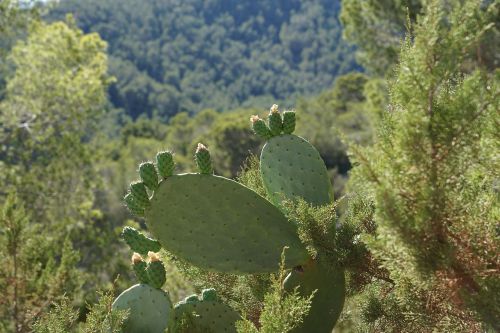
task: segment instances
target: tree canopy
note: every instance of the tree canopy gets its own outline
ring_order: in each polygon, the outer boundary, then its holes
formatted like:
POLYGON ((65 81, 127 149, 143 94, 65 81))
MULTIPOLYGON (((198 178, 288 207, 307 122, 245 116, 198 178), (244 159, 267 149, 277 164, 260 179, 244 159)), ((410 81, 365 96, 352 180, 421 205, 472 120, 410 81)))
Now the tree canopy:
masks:
POLYGON ((275 101, 292 100, 298 96, 316 94, 332 84, 336 76, 360 68, 355 63, 351 48, 342 38, 342 30, 338 17, 341 2, 328 0, 256 1, 189 0, 185 1, 93 0, 86 1, 64 0, 52 11, 52 17, 60 18, 66 13, 74 13, 79 26, 86 32, 97 32, 109 43, 110 65, 111 74, 117 77, 117 83, 110 88, 111 101, 114 106, 125 109, 127 114, 135 118, 142 114, 156 114, 165 119, 179 112, 193 113, 210 107, 219 111, 240 106, 268 107, 275 101))

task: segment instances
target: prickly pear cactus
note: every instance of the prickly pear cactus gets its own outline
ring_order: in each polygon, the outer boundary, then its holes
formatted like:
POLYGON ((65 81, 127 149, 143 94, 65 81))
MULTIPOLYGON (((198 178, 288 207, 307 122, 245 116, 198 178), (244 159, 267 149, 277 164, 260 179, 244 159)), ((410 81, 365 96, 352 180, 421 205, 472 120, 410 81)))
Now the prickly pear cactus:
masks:
POLYGON ((342 270, 333 271, 328 267, 324 267, 318 262, 312 261, 299 270, 297 269, 292 270, 285 280, 284 285, 285 289, 291 291, 296 287, 302 296, 307 297, 315 291, 309 313, 300 326, 291 331, 294 333, 323 332, 330 333, 334 327, 340 315, 343 308, 345 297, 345 276, 342 270))
POLYGON ((176 326, 172 331, 205 332, 232 332, 236 333, 235 323, 243 318, 239 314, 230 307, 218 300, 214 289, 207 289, 203 291, 201 296, 195 295, 188 296, 186 299, 176 304, 174 308, 174 322, 176 326))
MULTIPOLYGON (((279 132, 271 130, 273 137, 269 138, 264 137, 267 141, 262 150, 260 158, 260 169, 265 189, 275 205, 279 205, 285 199, 302 198, 312 205, 319 206, 333 202, 333 189, 324 163, 317 150, 303 138, 291 134, 295 127, 295 113, 291 111, 285 111, 283 121, 284 125, 283 130, 279 132), (289 134, 281 134, 284 132, 289 134)), ((274 118, 281 116, 276 105, 274 105, 270 114, 269 128, 272 124, 271 114, 274 118)), ((255 120, 252 116, 254 131, 259 134, 255 128, 255 120)))
POLYGON ((128 244, 132 251, 136 252, 143 256, 147 256, 149 252, 156 252, 160 251, 161 247, 160 243, 156 240, 151 239, 135 229, 131 227, 124 227, 121 235, 124 240, 128 244))
POLYGON ((142 333, 146 332, 153 333, 164 333, 167 327, 173 312, 172 305, 168 294, 161 290, 152 287, 146 284, 138 284, 121 293, 114 302, 111 308, 119 310, 129 310, 129 315, 124 325, 124 332, 131 333, 142 333))
MULTIPOLYGON (((271 114, 275 119, 279 115, 278 107, 273 105, 268 121, 272 138, 259 134, 267 132, 263 128, 256 129, 256 119, 254 115, 251 119, 255 133, 267 140, 262 150, 260 158, 260 170, 264 186, 268 194, 275 205, 280 206, 283 200, 292 200, 299 197, 315 207, 330 204, 334 201, 332 185, 328 176, 326 167, 317 150, 304 139, 292 134, 295 128, 296 120, 294 111, 285 111, 282 118, 283 126, 281 132, 271 131, 272 122, 279 122, 272 119, 271 114)), ((299 286, 299 292, 306 297, 316 290, 309 312, 301 326, 297 328, 292 332, 321 332, 330 333, 339 317, 343 307, 345 296, 345 274, 342 269, 332 270, 328 267, 323 267, 317 257, 306 264, 299 266, 290 273, 285 282, 285 288, 290 291, 299 286)))
MULTIPOLYGON (((236 182, 226 178, 212 175, 210 156, 206 147, 199 144, 196 155, 196 160, 202 174, 189 174, 173 175, 161 181, 146 204, 142 206, 145 210, 144 214, 149 230, 158 240, 163 247, 175 255, 199 267, 215 271, 237 273, 254 273, 273 272, 278 269, 282 248, 288 245, 287 262, 288 267, 294 267, 307 261, 309 257, 307 251, 298 238, 295 226, 271 203, 250 189, 236 182)), ((131 184, 131 193, 144 201, 144 194, 141 185, 144 181, 131 184)))
POLYGON ((155 253, 162 247, 176 256, 194 265, 208 270, 241 274, 254 274, 278 271, 283 247, 288 247, 285 264, 288 269, 294 267, 285 281, 285 289, 292 290, 297 287, 299 292, 306 297, 315 292, 309 313, 300 327, 293 332, 331 332, 342 310, 345 296, 345 279, 343 271, 329 269, 317 258, 311 258, 297 235, 296 226, 288 220, 280 209, 283 200, 301 198, 315 206, 333 203, 333 190, 324 164, 317 150, 304 139, 292 134, 295 129, 296 119, 294 111, 285 111, 281 116, 277 105, 272 105, 267 122, 257 116, 251 118, 254 131, 267 141, 261 153, 261 174, 264 186, 272 202, 262 197, 250 189, 232 180, 214 175, 209 149, 200 143, 194 156, 199 173, 174 175, 174 159, 170 152, 160 152, 156 157, 156 163, 146 162, 139 166, 140 181, 131 184, 130 191, 125 197, 125 202, 130 211, 137 216, 144 217, 149 231, 157 240, 150 239, 132 230, 124 230, 123 236, 134 251, 133 268, 142 284, 127 290, 115 300, 116 308, 130 307, 132 315, 127 323, 131 329, 126 332, 165 330, 167 323, 170 330, 174 332, 181 328, 189 332, 236 332, 235 323, 241 316, 219 300, 213 289, 204 290, 201 295, 192 295, 176 305, 174 311, 160 295, 167 295, 160 289, 165 281, 165 268, 155 253), (160 327, 148 327, 158 317, 145 319, 142 315, 153 300, 162 304, 163 320, 156 320, 160 327), (148 256, 147 261, 140 256, 148 256))

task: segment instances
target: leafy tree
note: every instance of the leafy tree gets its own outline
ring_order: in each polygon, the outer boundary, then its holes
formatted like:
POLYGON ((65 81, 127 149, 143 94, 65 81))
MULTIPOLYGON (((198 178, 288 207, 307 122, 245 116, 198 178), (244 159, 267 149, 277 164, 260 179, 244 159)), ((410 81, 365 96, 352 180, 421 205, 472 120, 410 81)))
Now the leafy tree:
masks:
POLYGON ((0 332, 29 332, 33 321, 44 312, 51 303, 59 301, 65 295, 72 297, 76 297, 83 282, 76 265, 80 255, 73 249, 70 241, 66 238, 62 246, 59 238, 49 236, 44 230, 44 223, 36 222, 26 211, 23 204, 13 192, 4 203, 0 220, 0 255, 3 260, 0 269, 0 287, 2 291, 2 300, 0 304, 0 332))
MULTIPOLYGON (((96 123, 105 106, 107 86, 110 80, 107 74, 106 45, 96 34, 84 35, 70 20, 67 24, 60 22, 52 24, 36 23, 30 28, 29 35, 25 41, 19 41, 14 47, 9 58, 15 70, 7 85, 5 98, 0 104, 0 147, 0 178, 5 191, 0 197, 0 202, 5 201, 5 192, 15 190, 32 220, 44 226, 43 233, 39 228, 40 236, 50 240, 55 249, 47 250, 48 255, 58 249, 65 241, 72 247, 80 251, 80 259, 77 264, 82 270, 80 275, 86 282, 81 294, 75 295, 74 301, 82 306, 85 293, 94 285, 108 282, 120 265, 120 259, 113 259, 113 244, 109 239, 115 239, 114 226, 107 220, 106 207, 97 207, 96 195, 102 187, 96 166, 100 153, 99 145, 94 140, 96 123)), ((40 253, 32 248, 33 252, 40 253)))
POLYGON ((495 184, 499 176, 496 155, 498 143, 499 78, 498 71, 489 71, 487 66, 482 66, 475 49, 487 38, 498 14, 498 3, 483 4, 477 0, 447 2, 433 1, 426 7, 426 14, 414 27, 415 34, 407 37, 402 49, 396 75, 390 86, 390 105, 379 127, 377 143, 371 148, 352 147, 357 165, 353 172, 353 188, 367 196, 351 208, 351 215, 375 222, 376 234, 364 238, 373 254, 389 272, 393 283, 378 284, 369 288, 361 314, 370 330, 387 332, 472 331, 498 330, 500 302, 498 250, 498 199, 495 184))
POLYGON ((379 75, 384 75, 393 65, 397 63, 400 45, 405 33, 405 28, 407 21, 414 22, 425 4, 425 0, 345 0, 342 7, 341 20, 344 27, 344 34, 346 39, 358 45, 357 54, 358 61, 367 69, 379 75))
POLYGON ((353 59, 352 48, 342 40, 339 18, 340 1, 314 0, 270 1, 266 0, 246 1, 163 0, 147 1, 128 0, 119 2, 111 0, 99 1, 95 0, 87 1, 63 0, 52 12, 51 16, 60 19, 66 13, 75 13, 80 27, 87 32, 97 32, 110 44, 110 72, 119 79, 110 89, 111 100, 114 106, 121 108, 134 119, 144 113, 151 117, 154 113, 165 120, 180 112, 195 113, 205 109, 215 109, 219 111, 241 107, 268 107, 278 100, 293 99, 299 95, 309 95, 317 93, 331 85, 336 76, 359 68, 353 59))

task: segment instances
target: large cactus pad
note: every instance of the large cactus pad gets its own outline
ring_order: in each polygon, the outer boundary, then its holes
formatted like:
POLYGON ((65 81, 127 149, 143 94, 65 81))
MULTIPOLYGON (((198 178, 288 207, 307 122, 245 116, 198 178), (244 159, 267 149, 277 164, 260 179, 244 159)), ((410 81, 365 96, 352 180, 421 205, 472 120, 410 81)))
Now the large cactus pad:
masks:
POLYGON ((170 177, 162 181, 152 198, 150 207, 146 212, 146 220, 151 233, 157 238, 164 248, 181 258, 199 267, 224 272, 243 273, 275 272, 280 262, 280 256, 284 246, 289 246, 286 259, 288 267, 297 266, 307 261, 308 257, 307 251, 298 238, 295 228, 276 207, 253 191, 234 181, 218 176, 194 174, 184 174, 170 177))
POLYGON ((263 148, 260 159, 262 176, 264 185, 273 202, 278 206, 283 199, 293 199, 299 196, 312 205, 317 206, 328 204, 333 201, 333 191, 331 183, 328 176, 326 167, 318 152, 312 145, 302 138, 294 135, 282 135, 270 138, 263 148))
POLYGON ((172 305, 170 300, 168 294, 161 290, 157 289, 145 284, 138 284, 121 293, 114 302, 111 308, 121 310, 130 310, 129 316, 124 325, 124 332, 131 333, 164 333, 168 325, 169 320, 172 313, 172 305))
POLYGON ((175 324, 179 326, 172 331, 203 332, 218 332, 236 333, 235 323, 243 318, 238 313, 227 305, 218 300, 205 300, 193 295, 178 303, 174 309, 174 316, 175 324))
POLYGON ((331 271, 329 267, 325 267, 318 263, 310 261, 303 271, 293 270, 287 277, 284 283, 285 289, 292 290, 298 286, 298 291, 302 296, 307 297, 316 290, 312 302, 310 310, 308 314, 301 325, 291 331, 294 333, 331 333, 340 315, 343 308, 345 297, 345 276, 343 270, 335 271, 331 271))

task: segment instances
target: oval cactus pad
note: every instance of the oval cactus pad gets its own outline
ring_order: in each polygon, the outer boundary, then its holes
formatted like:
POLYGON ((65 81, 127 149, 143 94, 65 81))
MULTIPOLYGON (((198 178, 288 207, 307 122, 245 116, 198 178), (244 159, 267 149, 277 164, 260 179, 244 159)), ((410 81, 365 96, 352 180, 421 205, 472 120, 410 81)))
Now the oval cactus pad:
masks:
POLYGON ((290 291, 297 287, 300 294, 306 298, 315 292, 309 312, 302 323, 290 332, 297 333, 305 333, 309 332, 326 333, 331 333, 343 309, 345 297, 345 275, 343 270, 333 271, 329 268, 315 262, 310 262, 301 272, 294 270, 287 276, 284 282, 285 289, 290 291))
POLYGON ((299 196, 309 203, 315 206, 320 206, 333 202, 333 190, 332 185, 328 176, 326 167, 317 150, 308 142, 300 137, 291 134, 277 136, 269 139, 262 150, 260 161, 260 168, 265 188, 272 200, 276 205, 280 205, 283 199, 293 199, 299 196))
POLYGON ((227 305, 218 300, 205 300, 193 297, 194 295, 175 305, 174 310, 174 316, 175 324, 180 326, 189 332, 218 332, 237 333, 235 325, 237 321, 242 320, 242 318, 237 312, 227 305))
POLYGON ((219 176, 196 174, 184 174, 169 177, 161 182, 150 201, 150 206, 146 212, 146 220, 149 229, 165 249, 182 259, 202 268, 223 272, 240 273, 256 273, 276 271, 279 266, 281 253, 284 246, 288 246, 286 261, 288 267, 296 266, 307 261, 308 257, 307 251, 298 238, 295 226, 271 203, 248 188, 232 180, 219 176))
POLYGON ((164 333, 168 326, 168 322, 173 310, 171 301, 167 293, 159 289, 154 288, 146 284, 137 284, 121 293, 114 302, 112 306, 113 309, 124 310, 129 309, 129 315, 124 324, 124 332, 133 333, 142 333, 146 332, 153 333, 164 333))

